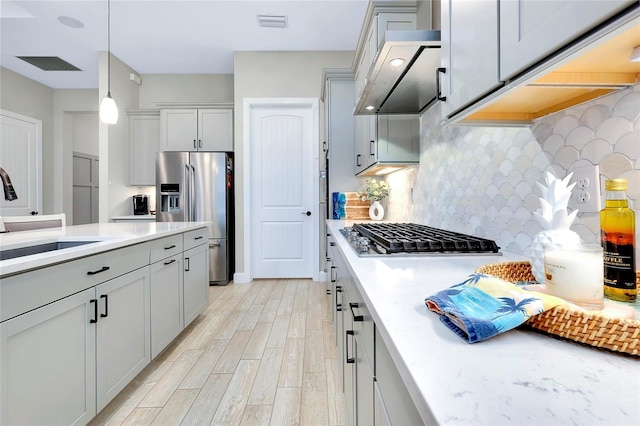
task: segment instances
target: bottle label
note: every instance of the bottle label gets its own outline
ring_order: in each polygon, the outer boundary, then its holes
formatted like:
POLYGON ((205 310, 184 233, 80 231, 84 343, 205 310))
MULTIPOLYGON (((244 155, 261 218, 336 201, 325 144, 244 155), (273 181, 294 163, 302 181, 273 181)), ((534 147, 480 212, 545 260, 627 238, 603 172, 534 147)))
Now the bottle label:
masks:
POLYGON ((620 289, 636 289, 635 283, 636 277, 634 261, 634 249, 633 244, 617 244, 609 239, 602 242, 604 258, 604 285, 607 286, 620 289))

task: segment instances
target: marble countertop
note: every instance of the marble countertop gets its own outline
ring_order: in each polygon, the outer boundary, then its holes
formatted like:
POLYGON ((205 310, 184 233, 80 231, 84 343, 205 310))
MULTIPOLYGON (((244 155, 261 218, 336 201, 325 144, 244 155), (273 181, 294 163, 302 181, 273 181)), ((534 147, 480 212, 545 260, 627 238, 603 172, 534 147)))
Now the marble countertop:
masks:
POLYGON ((18 232, 0 234, 0 248, 4 250, 61 241, 96 241, 90 244, 10 259, 0 261, 0 278, 56 264, 126 246, 207 226, 209 222, 156 222, 140 221, 136 223, 101 223, 18 232))
POLYGON ((442 324, 436 314, 427 310, 423 300, 431 294, 460 282, 478 267, 489 263, 523 260, 522 256, 506 253, 501 256, 453 256, 408 258, 359 258, 338 230, 352 222, 328 220, 329 228, 346 259, 356 284, 369 308, 378 329, 425 423, 472 425, 546 425, 577 424, 640 425, 640 360, 561 340, 529 330, 515 329, 480 343, 468 344, 442 324))

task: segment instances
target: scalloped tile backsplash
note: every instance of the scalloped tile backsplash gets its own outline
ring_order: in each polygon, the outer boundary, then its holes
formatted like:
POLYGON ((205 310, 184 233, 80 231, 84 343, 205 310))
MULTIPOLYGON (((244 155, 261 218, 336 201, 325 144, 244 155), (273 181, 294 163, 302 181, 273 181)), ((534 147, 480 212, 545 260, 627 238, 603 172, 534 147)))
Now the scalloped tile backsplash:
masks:
MULTIPOLYGON (((604 180, 610 178, 626 178, 629 183, 630 206, 636 210, 636 264, 640 267, 640 135, 640 85, 636 87, 538 119, 531 127, 440 127, 440 108, 437 104, 421 116, 421 154, 420 165, 387 176, 392 189, 387 203, 385 220, 413 222, 493 239, 505 250, 526 255, 535 234, 541 230, 532 213, 539 207, 537 182, 543 180, 544 172, 549 171, 558 177, 563 177, 576 168, 594 165, 600 166, 602 196, 604 196, 604 180)), ((580 213, 572 227, 586 242, 597 242, 599 233, 599 213, 580 213)))

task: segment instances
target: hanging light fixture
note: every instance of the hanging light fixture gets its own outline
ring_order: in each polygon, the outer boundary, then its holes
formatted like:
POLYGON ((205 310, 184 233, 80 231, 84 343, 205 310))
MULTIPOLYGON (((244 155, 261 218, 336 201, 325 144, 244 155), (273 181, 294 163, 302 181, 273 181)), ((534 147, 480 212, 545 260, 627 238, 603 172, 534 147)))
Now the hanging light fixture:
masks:
POLYGON ((108 92, 106 97, 101 102, 99 109, 99 113, 101 121, 107 124, 115 124, 118 120, 118 110, 115 102, 111 95, 110 90, 111 68, 110 34, 110 0, 107 0, 108 4, 108 92))

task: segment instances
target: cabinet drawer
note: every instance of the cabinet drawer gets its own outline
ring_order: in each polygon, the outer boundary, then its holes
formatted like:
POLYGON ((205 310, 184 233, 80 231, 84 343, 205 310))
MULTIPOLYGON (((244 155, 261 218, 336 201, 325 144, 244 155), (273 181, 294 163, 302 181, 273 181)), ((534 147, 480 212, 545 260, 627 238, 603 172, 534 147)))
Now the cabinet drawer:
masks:
POLYGON ((2 279, 0 286, 0 291, 2 295, 0 302, 0 322, 26 312, 114 278, 141 267, 148 265, 149 253, 149 243, 142 243, 123 248, 28 272, 2 279))
POLYGON ((351 286, 347 287, 349 304, 342 309, 346 310, 345 314, 351 316, 353 320, 353 327, 355 335, 358 341, 358 348, 363 350, 370 366, 374 367, 374 335, 375 325, 369 310, 354 282, 351 286))
POLYGON ((208 242, 208 230, 205 226, 205 228, 198 229, 191 231, 183 233, 183 243, 185 251, 197 246, 204 244, 208 242))
POLYGON ((150 263, 152 264, 160 260, 177 254, 183 252, 183 238, 182 234, 179 234, 155 240, 150 242, 151 248, 150 263))

